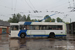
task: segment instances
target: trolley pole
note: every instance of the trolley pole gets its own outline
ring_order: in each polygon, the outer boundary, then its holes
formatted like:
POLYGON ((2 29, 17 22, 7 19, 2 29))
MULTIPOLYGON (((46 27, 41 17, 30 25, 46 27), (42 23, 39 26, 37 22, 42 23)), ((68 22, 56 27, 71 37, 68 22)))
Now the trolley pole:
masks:
POLYGON ((70 19, 70 24, 71 22, 71 17, 70 19))

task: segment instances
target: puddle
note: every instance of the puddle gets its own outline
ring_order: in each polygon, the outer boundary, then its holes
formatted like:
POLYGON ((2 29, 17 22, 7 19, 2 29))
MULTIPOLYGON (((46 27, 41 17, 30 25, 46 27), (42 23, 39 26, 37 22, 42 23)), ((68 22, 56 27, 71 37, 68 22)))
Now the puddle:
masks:
MULTIPOLYGON (((0 35, 0 50, 61 50, 59 49, 64 50, 75 50, 75 41, 71 40, 73 41, 66 40, 70 38, 69 36, 69 38, 65 39, 59 38, 24 38, 20 39, 22 38, 17 38, 9 39, 8 35, 0 35)), ((71 37, 73 40, 74 38, 71 36, 71 37)))
POLYGON ((9 50, 9 35, 7 34, 2 34, 4 35, 0 35, 0 50, 9 50))
POLYGON ((73 46, 74 45, 69 42, 68 41, 68 44, 66 40, 52 39, 28 39, 22 38, 24 39, 10 39, 10 49, 11 49, 15 50, 13 49, 17 50, 15 49, 20 50, 51 50, 49 49, 54 50, 61 50, 59 49, 63 50, 70 49, 75 49, 73 48, 75 46, 73 46), (70 45, 71 47, 72 45, 73 47, 70 48, 69 49, 70 45), (67 43, 69 46, 69 47, 67 47, 67 43))

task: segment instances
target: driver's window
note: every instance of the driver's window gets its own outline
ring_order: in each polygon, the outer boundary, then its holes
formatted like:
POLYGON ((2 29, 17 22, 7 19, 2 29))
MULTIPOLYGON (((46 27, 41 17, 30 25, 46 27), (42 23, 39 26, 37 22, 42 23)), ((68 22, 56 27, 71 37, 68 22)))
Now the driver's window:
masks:
POLYGON ((12 25, 11 28, 11 30, 19 30, 19 26, 17 25, 12 25))

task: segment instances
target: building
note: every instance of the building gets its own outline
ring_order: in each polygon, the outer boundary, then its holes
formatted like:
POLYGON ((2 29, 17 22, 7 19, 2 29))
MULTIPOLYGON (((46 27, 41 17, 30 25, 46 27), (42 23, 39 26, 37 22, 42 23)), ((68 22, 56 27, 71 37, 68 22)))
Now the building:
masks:
POLYGON ((0 34, 4 34, 9 33, 10 23, 9 23, 5 21, 0 21, 0 34))
POLYGON ((67 24, 67 32, 73 34, 75 34, 75 22, 74 22, 67 24))
POLYGON ((67 27, 67 33, 71 33, 71 24, 70 23, 66 25, 67 27))

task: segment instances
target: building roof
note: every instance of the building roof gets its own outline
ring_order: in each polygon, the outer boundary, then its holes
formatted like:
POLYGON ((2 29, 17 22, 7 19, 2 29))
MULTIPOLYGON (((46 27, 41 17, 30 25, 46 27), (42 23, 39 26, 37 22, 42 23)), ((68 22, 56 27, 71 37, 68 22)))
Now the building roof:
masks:
POLYGON ((0 21, 0 26, 10 26, 10 23, 5 21, 0 21))

